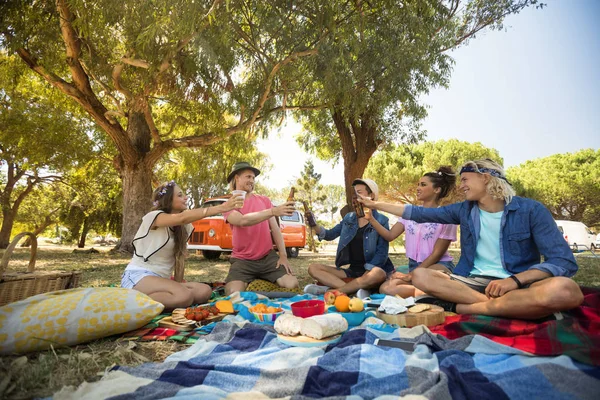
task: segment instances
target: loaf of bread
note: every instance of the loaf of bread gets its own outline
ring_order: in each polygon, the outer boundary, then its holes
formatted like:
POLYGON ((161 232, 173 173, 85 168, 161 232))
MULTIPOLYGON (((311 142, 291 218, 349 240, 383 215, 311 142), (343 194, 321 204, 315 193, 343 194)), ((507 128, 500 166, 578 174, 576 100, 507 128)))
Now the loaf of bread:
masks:
POLYGON ((278 334, 289 336, 294 336, 301 335, 316 339, 321 339, 341 333, 345 332, 348 328, 348 324, 345 318, 338 314, 328 314, 315 316, 307 318, 296 317, 291 314, 283 314, 275 320, 274 328, 278 334))
POLYGON ((309 317, 303 320, 301 326, 301 335, 302 335, 316 339, 321 339, 344 332, 348 329, 348 324, 345 318, 338 314, 326 314, 309 317))
POLYGON ((274 329, 280 334, 287 336, 295 336, 300 334, 303 318, 297 317, 291 314, 286 313, 282 315, 277 318, 274 324, 274 329))

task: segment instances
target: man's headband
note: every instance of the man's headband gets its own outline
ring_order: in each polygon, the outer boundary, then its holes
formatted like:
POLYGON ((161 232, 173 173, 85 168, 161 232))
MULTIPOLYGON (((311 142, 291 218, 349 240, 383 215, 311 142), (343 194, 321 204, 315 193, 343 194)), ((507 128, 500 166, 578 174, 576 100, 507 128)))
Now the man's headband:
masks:
POLYGON ((479 168, 476 166, 463 166, 460 171, 460 175, 461 174, 465 172, 486 173, 490 174, 492 176, 496 177, 505 181, 509 184, 512 185, 500 172, 494 169, 486 168, 485 167, 479 168))

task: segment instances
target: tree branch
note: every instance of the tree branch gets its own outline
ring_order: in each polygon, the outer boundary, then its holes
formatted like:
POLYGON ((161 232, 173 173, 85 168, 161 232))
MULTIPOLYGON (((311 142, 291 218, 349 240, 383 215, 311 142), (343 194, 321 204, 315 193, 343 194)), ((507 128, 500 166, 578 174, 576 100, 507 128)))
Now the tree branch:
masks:
MULTIPOLYGON (((84 69, 88 75, 92 77, 95 81, 99 83, 106 93, 114 102, 117 107, 119 114, 117 115, 122 115, 126 117, 127 113, 122 109, 121 103, 112 93, 113 89, 108 86, 108 85, 98 78, 95 75, 91 69, 87 67, 87 66, 83 60, 81 60, 81 64, 84 69)), ((106 112, 105 115, 106 117, 106 112)))
POLYGON ((124 68, 124 65, 120 63, 120 64, 115 65, 112 72, 112 78, 115 89, 122 93, 126 98, 126 99, 131 100, 133 96, 131 92, 121 84, 120 79, 120 77, 124 68))
POLYGON ((158 129, 155 124, 150 104, 145 98, 142 106, 144 115, 147 124, 148 124, 151 134, 152 138, 156 144, 161 142, 160 135, 158 129))
POLYGON ((150 66, 150 64, 144 60, 136 59, 131 58, 123 56, 122 58, 121 56, 121 61, 125 64, 126 64, 137 67, 148 69, 150 66))

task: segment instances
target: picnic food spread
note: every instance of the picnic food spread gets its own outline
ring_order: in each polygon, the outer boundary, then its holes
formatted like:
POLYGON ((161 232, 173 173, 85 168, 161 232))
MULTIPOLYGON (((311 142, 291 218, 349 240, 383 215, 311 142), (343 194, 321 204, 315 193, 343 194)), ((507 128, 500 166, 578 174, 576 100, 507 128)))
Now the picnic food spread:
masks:
POLYGON ((158 322, 161 327, 162 326, 182 330, 190 330, 199 325, 205 325, 212 322, 216 322, 221 320, 227 315, 235 313, 233 306, 230 301, 225 301, 226 303, 220 304, 221 308, 232 312, 224 312, 215 304, 214 306, 206 305, 185 308, 178 308, 173 310, 171 317, 167 317, 158 322))

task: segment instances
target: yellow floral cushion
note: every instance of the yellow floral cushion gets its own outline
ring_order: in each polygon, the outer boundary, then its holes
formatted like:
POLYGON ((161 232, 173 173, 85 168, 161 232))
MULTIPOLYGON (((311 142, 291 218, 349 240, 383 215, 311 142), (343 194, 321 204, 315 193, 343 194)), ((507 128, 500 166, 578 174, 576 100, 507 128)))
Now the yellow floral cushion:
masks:
POLYGON ((145 325, 163 310, 164 306, 139 291, 120 288, 80 288, 52 292, 38 295, 0 307, 0 354, 21 353, 48 349, 51 345, 55 347, 73 345, 133 330, 145 325))

